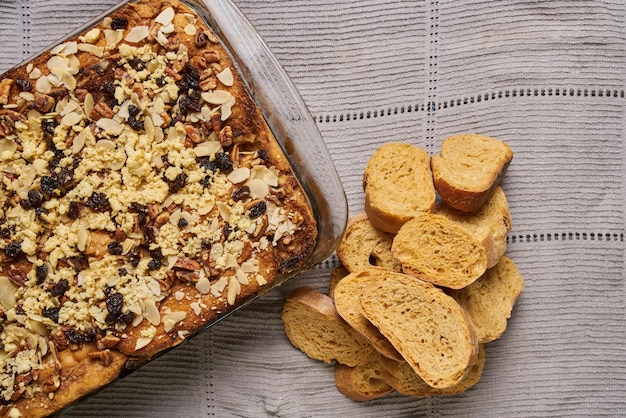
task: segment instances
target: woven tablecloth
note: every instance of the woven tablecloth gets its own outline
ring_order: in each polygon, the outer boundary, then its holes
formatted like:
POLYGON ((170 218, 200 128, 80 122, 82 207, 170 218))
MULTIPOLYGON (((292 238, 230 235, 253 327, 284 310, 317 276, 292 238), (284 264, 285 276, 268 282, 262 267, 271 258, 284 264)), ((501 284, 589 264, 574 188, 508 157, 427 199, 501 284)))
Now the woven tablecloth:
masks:
MULTIPOLYGON (((311 360, 288 343, 279 316, 284 299, 295 286, 308 285, 327 291, 329 272, 339 263, 334 256, 126 378, 121 379, 67 413, 68 417, 214 417, 449 416, 626 416, 626 316, 624 250, 624 152, 626 109, 624 86, 626 62, 626 3, 621 0, 504 1, 300 0, 235 0, 268 44, 298 87, 324 138, 345 187, 351 216, 363 210, 364 197, 360 182, 366 161, 377 147, 387 141, 407 141, 436 154, 443 138, 463 131, 495 136, 509 143, 516 154, 503 183, 513 217, 513 229, 508 236, 508 255, 515 261, 527 282, 503 338, 486 346, 487 363, 480 383, 462 395, 419 399, 393 394, 365 403, 351 402, 334 388, 334 366, 311 360)), ((0 0, 0 73, 115 4, 116 0, 0 0)))

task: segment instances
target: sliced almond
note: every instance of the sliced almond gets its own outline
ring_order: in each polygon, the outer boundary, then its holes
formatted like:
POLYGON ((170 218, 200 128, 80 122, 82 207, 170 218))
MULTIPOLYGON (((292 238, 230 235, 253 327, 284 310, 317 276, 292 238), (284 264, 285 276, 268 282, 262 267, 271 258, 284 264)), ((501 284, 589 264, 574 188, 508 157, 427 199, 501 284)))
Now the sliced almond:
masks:
POLYGON ((218 80, 224 85, 229 87, 233 85, 234 81, 233 73, 229 67, 227 67, 219 73, 217 75, 218 80))
POLYGON ((234 184, 238 184, 243 182, 247 180, 250 176, 250 172, 249 168, 245 167, 240 167, 236 169, 235 169, 227 176, 228 180, 232 182, 234 184))
POLYGON ((202 99, 211 104, 219 105, 224 104, 230 101, 230 100, 234 100, 234 97, 228 92, 224 90, 213 90, 215 91, 205 92, 201 94, 202 99))
POLYGON ((149 36, 149 27, 145 25, 137 26, 132 28, 125 37, 125 41, 132 43, 137 43, 145 39, 149 36))
POLYGON ((160 24, 164 26, 168 25, 172 22, 175 15, 175 10, 171 7, 169 7, 165 9, 155 18, 155 22, 160 24))

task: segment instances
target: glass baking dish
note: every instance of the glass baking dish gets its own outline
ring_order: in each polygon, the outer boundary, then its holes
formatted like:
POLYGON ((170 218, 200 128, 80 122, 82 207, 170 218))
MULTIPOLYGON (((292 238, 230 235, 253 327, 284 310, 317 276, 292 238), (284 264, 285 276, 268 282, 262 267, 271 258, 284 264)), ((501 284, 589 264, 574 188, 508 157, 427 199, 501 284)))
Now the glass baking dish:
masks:
MULTIPOLYGON (((180 0, 194 10, 218 36, 242 78, 249 93, 259 106, 271 130, 289 161, 311 204, 318 229, 317 241, 313 251, 296 269, 280 275, 271 286, 252 296, 236 308, 213 319, 195 334, 211 326, 291 278, 321 262, 332 254, 345 229, 348 211, 346 198, 343 187, 323 139, 315 123, 299 93, 268 47, 241 11, 229 0, 180 0)), ((101 22, 103 18, 129 3, 137 2, 137 0, 127 0, 117 5, 28 59, 23 64, 67 40, 80 35, 101 22)), ((130 364, 121 374, 126 375, 143 364, 130 364)))

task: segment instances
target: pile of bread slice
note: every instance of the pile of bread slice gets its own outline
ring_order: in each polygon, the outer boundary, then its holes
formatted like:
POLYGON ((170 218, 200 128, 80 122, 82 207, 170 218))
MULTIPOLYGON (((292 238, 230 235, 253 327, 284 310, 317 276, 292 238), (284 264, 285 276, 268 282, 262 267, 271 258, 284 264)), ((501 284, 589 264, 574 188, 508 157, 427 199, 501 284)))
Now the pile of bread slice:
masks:
POLYGON ((524 281, 514 262, 506 254, 506 235, 511 229, 511 217, 506 198, 500 183, 513 157, 512 148, 498 139, 476 134, 458 134, 443 140, 440 154, 431 156, 423 149, 407 143, 390 142, 378 148, 367 163, 363 179, 365 198, 364 212, 351 217, 336 253, 342 264, 332 271, 327 295, 307 285, 295 288, 283 305, 282 318, 287 336, 293 345, 312 358, 335 364, 335 383, 338 390, 351 399, 362 401, 378 398, 394 390, 404 395, 424 397, 465 392, 480 380, 485 361, 484 345, 499 338, 504 332, 516 301, 523 290, 524 281))

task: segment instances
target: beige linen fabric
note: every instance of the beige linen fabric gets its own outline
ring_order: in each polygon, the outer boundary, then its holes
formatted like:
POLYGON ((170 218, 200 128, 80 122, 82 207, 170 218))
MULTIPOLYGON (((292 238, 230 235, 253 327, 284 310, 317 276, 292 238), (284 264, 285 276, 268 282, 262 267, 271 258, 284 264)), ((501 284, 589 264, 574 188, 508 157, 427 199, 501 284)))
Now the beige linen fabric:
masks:
MULTIPOLYGON (((302 94, 326 142, 345 187, 351 215, 363 209, 362 173, 368 158, 385 141, 407 141, 437 153, 442 139, 457 132, 476 132, 506 140, 516 153, 503 184, 513 214, 513 229, 509 235, 508 252, 526 279, 526 286, 503 338, 486 346, 487 363, 481 382, 463 395, 423 399, 409 398, 394 394, 366 403, 353 403, 334 389, 333 366, 314 361, 290 346, 279 319, 282 302, 293 287, 306 284, 326 291, 330 271, 338 264, 335 256, 135 373, 115 383, 67 413, 67 417, 198 417, 465 416, 622 416, 626 414, 626 297, 624 257, 624 153, 626 106, 624 78, 626 64, 625 3, 620 0, 575 1, 399 0, 267 0, 235 0, 269 45, 302 94)), ((114 4, 114 0, 0 0, 0 71, 5 70, 114 4)))

